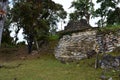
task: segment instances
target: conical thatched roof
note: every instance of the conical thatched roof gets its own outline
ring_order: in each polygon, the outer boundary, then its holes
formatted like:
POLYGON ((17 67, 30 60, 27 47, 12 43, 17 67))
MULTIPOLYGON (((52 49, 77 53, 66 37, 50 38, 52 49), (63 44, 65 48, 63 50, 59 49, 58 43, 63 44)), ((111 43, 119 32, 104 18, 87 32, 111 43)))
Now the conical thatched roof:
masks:
POLYGON ((89 25, 85 19, 82 19, 78 21, 70 21, 66 27, 65 25, 65 31, 76 31, 90 28, 92 27, 89 25))

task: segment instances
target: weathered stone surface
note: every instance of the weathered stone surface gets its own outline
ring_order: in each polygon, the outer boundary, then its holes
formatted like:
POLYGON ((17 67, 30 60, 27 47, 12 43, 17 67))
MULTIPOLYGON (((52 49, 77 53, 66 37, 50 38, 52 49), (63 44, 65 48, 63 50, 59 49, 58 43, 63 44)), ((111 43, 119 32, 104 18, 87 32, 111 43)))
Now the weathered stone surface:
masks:
POLYGON ((105 55, 103 57, 100 61, 100 67, 104 69, 112 68, 116 68, 120 66, 120 57, 116 57, 109 54, 105 55))
POLYGON ((64 35, 60 40, 56 49, 55 50, 55 57, 60 60, 63 61, 67 61, 80 60, 85 58, 89 58, 93 56, 96 52, 96 51, 99 52, 104 53, 111 52, 118 47, 120 47, 120 31, 116 32, 116 34, 110 33, 103 34, 101 33, 102 34, 97 34, 97 30, 91 30, 89 29, 81 32, 73 33, 70 35, 64 35))
POLYGON ((55 57, 58 59, 63 61, 64 60, 68 61, 79 60, 92 56, 95 52, 92 53, 92 51, 95 51, 95 45, 97 44, 96 41, 96 31, 87 31, 85 32, 81 32, 76 34, 74 33, 70 36, 71 35, 66 35, 62 37, 64 38, 61 38, 56 49, 55 53, 55 57))
MULTIPOLYGON (((107 34, 103 34, 105 35, 101 34, 97 35, 96 39, 97 37, 97 41, 99 45, 99 51, 101 52, 108 53, 106 52, 111 52, 116 48, 120 46, 120 38, 119 40, 120 36, 116 35, 113 34, 113 33, 109 33, 107 34)), ((116 34, 118 34, 117 32, 116 34)))

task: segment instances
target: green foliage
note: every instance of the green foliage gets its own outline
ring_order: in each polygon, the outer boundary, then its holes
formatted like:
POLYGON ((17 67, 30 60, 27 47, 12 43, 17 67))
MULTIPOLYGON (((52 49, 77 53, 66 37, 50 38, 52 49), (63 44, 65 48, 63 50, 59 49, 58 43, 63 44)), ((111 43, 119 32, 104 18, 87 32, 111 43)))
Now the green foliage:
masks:
POLYGON ((12 43, 3 42, 1 45, 1 48, 13 48, 17 47, 17 45, 12 43))
POLYGON ((118 7, 116 8, 114 9, 116 10, 110 10, 108 14, 107 20, 107 24, 110 25, 116 25, 120 24, 120 8, 118 7))
POLYGON ((70 13, 70 20, 79 20, 84 18, 85 17, 89 24, 90 15, 93 13, 94 9, 93 7, 94 5, 91 0, 75 0, 77 1, 73 1, 71 7, 70 8, 74 7, 75 9, 76 10, 72 13, 70 13))
POLYGON ((3 31, 2 39, 2 43, 13 44, 13 38, 10 37, 10 30, 9 32, 7 28, 6 30, 3 31))
POLYGON ((112 33, 116 35, 117 31, 120 30, 120 25, 115 25, 117 26, 113 25, 109 25, 109 26, 98 28, 97 33, 98 34, 105 34, 112 33))
POLYGON ((66 13, 63 8, 62 5, 56 3, 51 0, 36 1, 32 0, 17 0, 19 1, 15 1, 15 2, 12 9, 11 8, 12 19, 12 23, 16 23, 18 28, 19 29, 23 28, 23 34, 26 36, 24 36, 28 43, 28 44, 32 44, 32 42, 41 41, 41 40, 46 41, 48 41, 49 37, 50 29, 55 26, 56 26, 56 24, 59 20, 60 19, 65 19, 67 14, 66 13))
POLYGON ((117 6, 120 2, 119 0, 97 0, 97 3, 100 3, 100 8, 99 8, 94 12, 97 13, 93 16, 100 17, 102 18, 97 22, 98 26, 99 27, 103 27, 110 24, 114 25, 114 23, 119 22, 119 18, 118 20, 116 16, 119 16, 119 14, 116 10, 114 12, 114 8, 115 9, 118 7, 117 6), (112 20, 112 24, 111 22, 112 20), (114 14, 113 15, 113 13, 114 13, 114 14), (115 20, 115 18, 116 18, 116 19, 115 20), (107 22, 107 23, 106 24, 106 22, 107 22))
POLYGON ((10 30, 9 31, 11 22, 10 17, 10 13, 9 12, 10 8, 9 5, 7 11, 8 9, 8 11, 6 15, 6 19, 7 18, 4 24, 4 27, 2 37, 2 46, 5 45, 10 45, 14 44, 13 38, 10 36, 11 31, 10 30))
POLYGON ((119 76, 120 72, 119 70, 111 69, 106 70, 102 71, 104 72, 104 77, 105 75, 107 79, 112 78, 114 80, 119 80, 120 78, 119 76))
POLYGON ((50 41, 57 40, 59 39, 59 35, 55 34, 57 35, 50 35, 49 38, 50 41))

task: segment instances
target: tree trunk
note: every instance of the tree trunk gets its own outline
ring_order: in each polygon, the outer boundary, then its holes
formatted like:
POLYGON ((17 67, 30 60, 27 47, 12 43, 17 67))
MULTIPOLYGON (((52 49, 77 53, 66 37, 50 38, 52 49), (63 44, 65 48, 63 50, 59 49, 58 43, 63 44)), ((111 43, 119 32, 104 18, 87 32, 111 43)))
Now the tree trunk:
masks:
POLYGON ((4 24, 6 16, 7 8, 8 4, 8 0, 6 0, 4 3, 3 0, 1 0, 0 3, 0 44, 1 46, 2 35, 4 24))
POLYGON ((38 53, 39 53, 39 48, 40 50, 39 45, 37 39, 35 39, 35 42, 38 53))
POLYGON ((99 60, 98 56, 99 58, 99 53, 96 54, 95 65, 95 69, 97 69, 99 64, 99 60))
POLYGON ((0 20, 0 44, 1 46, 2 35, 4 23, 4 20, 0 20))
POLYGON ((27 40, 28 46, 28 53, 31 54, 32 50, 32 41, 30 39, 28 42, 27 40))
POLYGON ((96 53, 95 65, 95 69, 97 69, 99 65, 99 45, 96 45, 95 48, 95 50, 97 54, 96 53))

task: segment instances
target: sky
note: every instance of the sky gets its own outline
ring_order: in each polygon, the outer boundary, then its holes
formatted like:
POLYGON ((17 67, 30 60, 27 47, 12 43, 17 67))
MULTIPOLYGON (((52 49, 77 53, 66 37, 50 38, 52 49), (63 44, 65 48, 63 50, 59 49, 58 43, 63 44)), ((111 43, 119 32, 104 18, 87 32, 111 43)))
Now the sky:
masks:
POLYGON ((69 13, 73 11, 74 10, 69 9, 70 5, 71 7, 71 2, 75 0, 51 0, 53 1, 62 5, 63 5, 63 7, 65 10, 66 11, 69 13))

